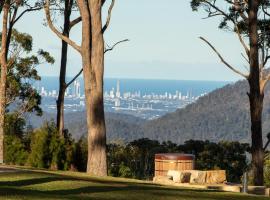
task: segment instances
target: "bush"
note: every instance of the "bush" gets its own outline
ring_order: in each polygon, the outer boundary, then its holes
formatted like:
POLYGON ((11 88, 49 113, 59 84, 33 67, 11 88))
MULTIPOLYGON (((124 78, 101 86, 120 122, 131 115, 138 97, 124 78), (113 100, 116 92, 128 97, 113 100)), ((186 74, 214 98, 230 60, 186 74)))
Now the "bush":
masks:
POLYGON ((74 162, 75 167, 78 171, 85 172, 87 168, 87 162, 88 148, 87 139, 85 137, 81 137, 79 141, 75 144, 74 162))
POLYGON ((25 146, 20 138, 14 135, 6 135, 4 139, 4 153, 5 163, 7 164, 20 165, 24 165, 26 161, 28 156, 28 152, 26 150, 25 146))
POLYGON ((128 178, 132 178, 133 176, 131 169, 127 166, 125 166, 123 162, 122 162, 119 167, 119 177, 128 178))
POLYGON ((270 187, 270 157, 269 157, 270 155, 268 154, 265 160, 264 169, 264 177, 265 185, 268 187, 270 187))
POLYGON ((74 161, 74 142, 71 138, 71 136, 66 130, 63 139, 59 134, 55 125, 52 121, 51 123, 47 123, 41 128, 36 130, 32 133, 31 142, 31 150, 30 154, 28 158, 28 164, 34 167, 43 168, 49 168, 55 170, 67 170, 71 169, 71 167, 74 161))
POLYGON ((49 156, 50 158, 49 151, 50 153, 49 135, 48 128, 45 126, 41 128, 36 130, 32 133, 31 140, 31 146, 30 144, 31 150, 30 154, 28 158, 27 164, 33 167, 44 168, 48 168, 50 165, 49 156))
POLYGON ((27 145, 25 141, 25 137, 26 133, 24 132, 25 124, 25 120, 21 118, 17 117, 19 116, 15 114, 7 114, 5 117, 5 124, 4 129, 5 133, 4 142, 4 160, 6 164, 9 164, 24 165, 26 161, 28 156, 27 145))

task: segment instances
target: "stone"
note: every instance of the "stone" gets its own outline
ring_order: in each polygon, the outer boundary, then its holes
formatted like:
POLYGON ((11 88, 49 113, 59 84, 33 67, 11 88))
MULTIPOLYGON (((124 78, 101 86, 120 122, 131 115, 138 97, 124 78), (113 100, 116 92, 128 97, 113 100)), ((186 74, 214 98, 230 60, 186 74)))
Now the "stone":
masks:
POLYGON ((207 171, 206 174, 207 174, 206 177, 206 184, 221 184, 226 183, 226 171, 224 170, 215 170, 211 171, 207 171))
POLYGON ((171 176, 173 181, 173 182, 178 183, 179 183, 182 181, 180 180, 181 176, 181 171, 171 170, 170 169, 167 173, 167 176, 171 176))
POLYGON ((162 184, 169 185, 173 185, 174 183, 171 176, 155 176, 153 180, 154 183, 162 184))
POLYGON ((265 191, 265 195, 268 197, 270 197, 270 188, 266 188, 265 191))
POLYGON ((205 171, 191 170, 190 172, 191 174, 190 179, 190 183, 193 184, 205 184, 206 182, 206 178, 207 172, 205 171))
POLYGON ((191 173, 190 172, 182 171, 180 177, 180 183, 190 183, 191 173))
POLYGON ((167 176, 171 176, 173 181, 173 182, 178 183, 188 183, 190 182, 191 172, 187 171, 183 171, 169 170, 167 174, 167 176))

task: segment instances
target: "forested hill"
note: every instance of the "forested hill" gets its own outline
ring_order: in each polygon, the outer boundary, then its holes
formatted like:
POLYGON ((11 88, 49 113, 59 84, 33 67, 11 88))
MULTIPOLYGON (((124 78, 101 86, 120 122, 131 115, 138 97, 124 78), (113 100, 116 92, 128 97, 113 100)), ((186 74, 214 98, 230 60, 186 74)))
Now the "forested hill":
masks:
MULTIPOLYGON (((244 81, 240 81, 216 90, 201 98, 196 102, 187 106, 186 108, 177 110, 176 112, 168 114, 158 119, 150 121, 146 121, 129 115, 120 114, 106 113, 106 121, 108 142, 118 140, 127 142, 144 137, 165 141, 170 140, 176 143, 183 143, 184 141, 192 139, 197 140, 209 140, 213 141, 228 140, 235 140, 247 143, 250 139, 250 130, 249 105, 247 93, 248 89, 248 84, 244 81)), ((77 112, 75 113, 69 113, 65 116, 65 120, 67 127, 74 137, 78 139, 81 136, 86 134, 85 112, 77 112)), ((266 90, 265 99, 263 130, 264 134, 270 132, 270 90, 268 86, 266 90)), ((35 117, 31 120, 36 127, 40 125, 44 119, 50 119, 55 116, 51 114, 45 114, 42 119, 35 117)))
MULTIPOLYGON (((140 118, 134 117, 130 115, 111 113, 106 113, 106 119, 107 135, 108 141, 122 141, 126 142, 138 139, 144 137, 142 130, 142 126, 145 121, 140 118)), ((73 113, 67 113, 65 116, 65 121, 66 127, 76 140, 82 136, 87 134, 86 116, 85 112, 75 112, 73 113)), ((55 119, 56 114, 48 113, 44 113, 42 117, 33 116, 29 119, 30 123, 35 128, 41 126, 44 121, 50 121, 55 119)))
MULTIPOLYGON (((244 142, 248 142, 250 139, 250 128, 249 103, 247 93, 249 88, 246 81, 240 81, 236 83, 216 90, 201 98, 193 104, 189 105, 185 109, 180 109, 173 113, 168 114, 158 119, 146 123, 143 128, 145 137, 162 140, 170 140, 178 143, 182 143, 186 140, 192 139, 197 140, 210 140, 214 141, 227 140, 235 140, 244 142)), ((264 134, 270 131, 270 103, 269 88, 268 86, 265 96, 265 105, 263 117, 264 121, 263 126, 263 130, 264 134)))

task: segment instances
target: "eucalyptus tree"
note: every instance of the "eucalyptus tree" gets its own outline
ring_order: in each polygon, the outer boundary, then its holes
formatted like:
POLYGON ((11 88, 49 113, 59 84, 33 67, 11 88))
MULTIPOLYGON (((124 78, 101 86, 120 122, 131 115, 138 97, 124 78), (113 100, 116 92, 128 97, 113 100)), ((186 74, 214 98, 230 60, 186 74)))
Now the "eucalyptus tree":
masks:
POLYGON ((104 34, 108 28, 110 23, 112 11, 116 0, 112 0, 108 10, 108 16, 103 26, 102 21, 102 8, 106 1, 104 0, 78 0, 76 1, 80 14, 80 18, 82 26, 82 32, 81 45, 79 45, 68 37, 61 33, 53 24, 50 13, 50 0, 46 0, 45 11, 48 25, 53 32, 61 39, 74 48, 82 57, 82 69, 75 78, 79 76, 83 72, 85 92, 86 110, 88 133, 88 153, 87 172, 94 175, 103 176, 107 175, 106 141, 106 132, 104 110, 103 88, 104 84, 103 82, 104 72, 104 52, 107 52, 113 49, 119 42, 106 50, 104 46, 104 34))
MULTIPOLYGON (((56 102, 57 112, 57 118, 56 116, 57 122, 57 128, 60 135, 63 136, 64 132, 64 102, 66 89, 72 84, 73 80, 67 83, 66 80, 67 63, 68 47, 68 43, 62 39, 61 56, 60 70, 59 77, 59 90, 58 97, 56 102)), ((72 12, 77 10, 75 0, 55 0, 51 2, 51 7, 50 9, 56 12, 58 11, 62 14, 63 18, 63 26, 62 33, 65 37, 69 38, 71 29, 77 24, 81 22, 81 17, 78 17, 72 20, 71 19, 72 12)))
POLYGON ((252 168, 255 185, 263 185, 263 176, 264 156, 262 130, 262 117, 264 94, 265 87, 270 79, 269 70, 266 70, 267 63, 270 57, 268 53, 270 31, 269 17, 263 12, 269 8, 269 1, 253 0, 225 0, 221 1, 211 0, 192 0, 191 5, 193 10, 196 11, 200 8, 204 10, 207 14, 207 18, 218 17, 221 21, 218 28, 233 32, 238 37, 239 41, 243 48, 244 52, 242 55, 245 61, 248 65, 247 71, 245 72, 237 67, 231 65, 207 39, 200 37, 217 55, 224 65, 247 80, 249 84, 249 91, 247 94, 249 98, 250 106, 251 132, 251 137, 252 145, 251 149, 252 157, 252 168))
MULTIPOLYGON (((27 52, 29 49, 24 45, 29 45, 29 43, 21 41, 18 43, 14 43, 11 50, 11 44, 15 36, 16 37, 22 39, 21 36, 29 42, 28 38, 21 35, 17 32, 13 35, 14 26, 24 15, 30 12, 40 10, 42 7, 42 1, 18 0, 4 0, 0 2, 0 13, 2 16, 2 25, 1 36, 0 63, 1 70, 0 79, 0 163, 3 163, 4 160, 3 155, 4 127, 5 116, 6 110, 6 105, 10 103, 7 99, 7 92, 8 84, 9 80, 8 75, 10 71, 14 72, 13 68, 17 63, 22 51, 22 50, 27 52)), ((49 55, 47 52, 41 51, 40 50, 40 54, 49 55)), ((25 89, 30 88, 25 85, 25 89)), ((23 62, 27 60, 22 61, 23 62)))
MULTIPOLYGON (((57 125, 58 131, 61 136, 63 136, 64 130, 64 107, 65 93, 67 88, 82 74, 83 70, 84 69, 80 69, 78 73, 70 80, 67 83, 66 71, 67 73, 67 61, 68 47, 68 43, 64 40, 62 40, 61 55, 61 59, 59 79, 59 90, 58 97, 56 102, 57 106, 57 125)), ((73 27, 78 24, 81 23, 82 18, 79 16, 73 19, 71 19, 71 15, 73 14, 74 15, 78 12, 78 8, 75 0, 65 0, 67 1, 59 0, 53 0, 55 1, 51 1, 50 10, 54 12, 56 15, 55 11, 60 11, 58 12, 62 13, 63 19, 63 23, 62 28, 63 26, 62 35, 63 35, 68 38, 70 37, 70 32, 73 27)), ((111 48, 110 46, 104 51, 107 52, 113 50, 114 47, 119 44, 123 42, 126 42, 128 40, 121 40, 113 45, 111 48)))

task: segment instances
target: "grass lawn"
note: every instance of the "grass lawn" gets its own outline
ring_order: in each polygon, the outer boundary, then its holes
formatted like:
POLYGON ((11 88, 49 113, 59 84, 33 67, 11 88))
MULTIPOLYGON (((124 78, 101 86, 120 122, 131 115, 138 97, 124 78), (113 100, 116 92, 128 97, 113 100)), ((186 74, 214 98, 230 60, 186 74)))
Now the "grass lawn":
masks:
POLYGON ((261 197, 238 194, 213 191, 197 190, 187 189, 172 187, 167 187, 155 185, 148 182, 139 181, 127 179, 109 178, 97 178, 88 176, 84 173, 66 172, 54 172, 39 170, 18 170, 20 171, 0 172, 0 199, 39 199, 43 200, 48 199, 54 200, 59 199, 84 199, 99 200, 103 199, 118 200, 131 200, 135 199, 144 200, 158 199, 163 200, 225 200, 249 200, 253 199, 262 200, 270 200, 266 197, 261 197))

